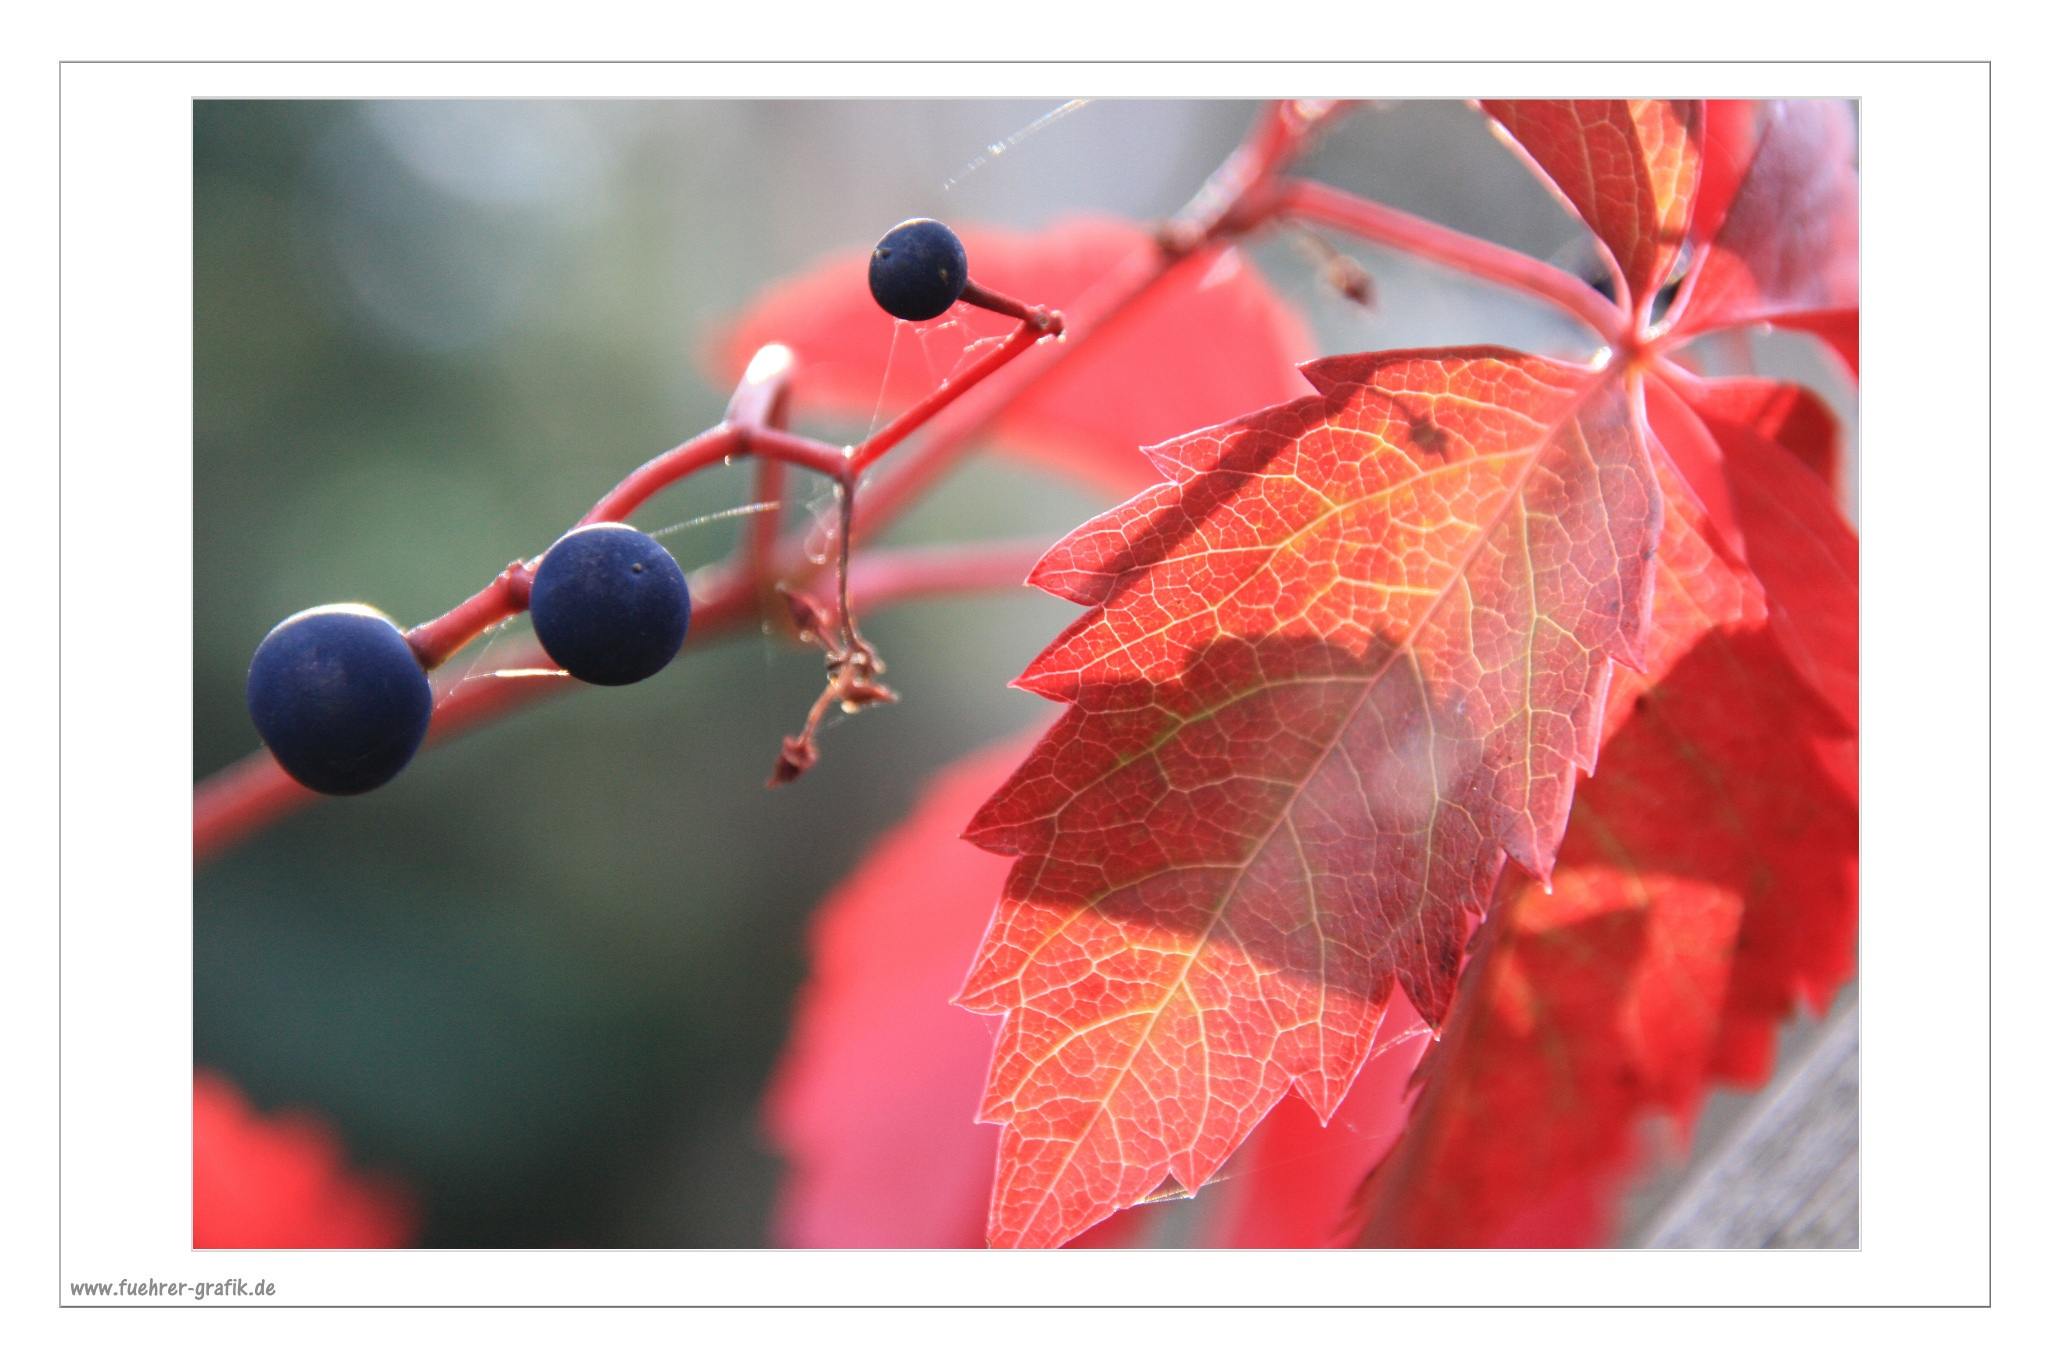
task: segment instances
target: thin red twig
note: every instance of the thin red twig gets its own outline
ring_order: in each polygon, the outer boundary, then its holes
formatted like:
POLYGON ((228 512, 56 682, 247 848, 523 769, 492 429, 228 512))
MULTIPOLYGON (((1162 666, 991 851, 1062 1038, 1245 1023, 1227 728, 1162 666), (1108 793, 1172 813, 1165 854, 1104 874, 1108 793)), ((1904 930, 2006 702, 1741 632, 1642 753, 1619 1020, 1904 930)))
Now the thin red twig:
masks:
POLYGON ((1033 305, 969 279, 961 292, 960 301, 981 309, 1020 320, 1042 332, 1058 331, 1058 312, 1041 305, 1033 305))
MULTIPOLYGON (((786 428, 796 357, 789 347, 777 343, 762 347, 750 361, 728 405, 725 420, 735 426, 780 430, 786 428)), ((773 559, 780 524, 779 507, 787 481, 787 466, 777 460, 759 460, 755 464, 754 501, 766 514, 755 517, 744 534, 743 551, 757 593, 764 594, 771 588, 773 559)))
POLYGON ((422 668, 431 672, 488 628, 526 609, 531 591, 532 571, 524 561, 514 561, 483 589, 442 616, 412 628, 405 636, 422 668))
POLYGON ((1021 324, 997 347, 983 354, 955 379, 941 381, 937 387, 854 449, 848 460, 851 476, 856 477, 976 386, 1043 339, 1062 335, 1065 320, 1056 312, 1050 312, 1043 327, 1028 321, 1021 324))
POLYGON ((1576 276, 1523 254, 1315 181, 1289 180, 1280 189, 1275 211, 1278 216, 1318 223, 1369 240, 1376 241, 1551 302, 1586 324, 1610 344, 1621 344, 1628 334, 1628 316, 1611 301, 1576 276))
POLYGON ((762 428, 723 423, 650 460, 632 472, 601 499, 579 520, 578 525, 624 520, 658 492, 704 467, 749 454, 796 464, 837 479, 845 474, 845 450, 801 437, 762 428))

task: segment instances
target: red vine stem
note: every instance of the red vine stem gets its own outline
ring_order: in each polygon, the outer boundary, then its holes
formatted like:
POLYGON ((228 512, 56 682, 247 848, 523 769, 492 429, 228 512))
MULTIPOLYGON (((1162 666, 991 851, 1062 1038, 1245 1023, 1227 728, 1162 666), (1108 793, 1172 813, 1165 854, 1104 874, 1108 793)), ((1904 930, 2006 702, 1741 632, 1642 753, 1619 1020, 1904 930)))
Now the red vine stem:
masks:
MULTIPOLYGON (((747 454, 764 459, 764 465, 793 464, 827 475, 848 489, 861 474, 912 433, 1044 337, 1059 337, 1065 324, 1058 313, 1038 309, 1040 316, 1019 326, 1001 345, 982 356, 960 377, 945 382, 859 446, 847 451, 773 427, 785 406, 794 356, 786 347, 766 346, 749 366, 720 425, 649 460, 622 480, 581 518, 577 525, 625 520, 656 493, 705 467, 747 454)), ((533 574, 527 563, 517 560, 486 587, 449 612, 408 632, 408 639, 425 669, 434 669, 484 631, 526 608, 533 574)), ((754 542, 748 554, 757 571, 757 586, 766 576, 774 540, 754 542)), ((772 502, 781 480, 762 480, 772 502)))
POLYGON ((1045 307, 1031 305, 994 289, 985 286, 970 278, 966 283, 960 296, 961 301, 981 309, 1015 318, 1042 332, 1059 330, 1058 312, 1045 307))
MULTIPOLYGON (((1045 548, 1035 540, 870 550, 852 565, 850 595, 865 612, 937 596, 996 591, 1020 587, 1045 548)), ((286 776, 266 750, 259 749, 205 779, 194 789, 194 861, 203 862, 284 815, 321 799, 286 776)), ((489 674, 441 683, 427 743, 437 743, 543 698, 568 691, 576 684, 558 671, 536 642, 529 642, 489 674)), ((715 578, 694 612, 686 652, 737 632, 756 618, 750 584, 739 574, 715 578)))
MULTIPOLYGON (((791 385, 797 359, 788 346, 768 344, 753 356, 729 403, 725 418, 729 425, 786 429, 791 385)), ((744 555, 757 596, 765 600, 772 587, 772 568, 780 520, 779 507, 787 481, 787 467, 779 461, 761 460, 755 466, 754 503, 769 514, 755 517, 744 532, 744 555)))
POLYGON ((1316 223, 1385 244, 1548 301, 1585 323, 1610 344, 1619 344, 1628 334, 1628 317, 1618 306, 1572 274, 1512 250, 1318 182, 1290 179, 1281 186, 1275 211, 1278 216, 1316 223))
POLYGON ((804 438, 762 428, 740 426, 726 422, 645 462, 606 494, 576 524, 623 521, 649 499, 672 484, 708 466, 747 454, 798 464, 838 480, 845 472, 844 450, 804 438))
POLYGON ((999 346, 979 357, 956 379, 940 381, 939 386, 855 448, 848 457, 849 475, 855 479, 875 462, 979 384, 1046 337, 1058 337, 1064 332, 1064 320, 1058 312, 1047 312, 1043 327, 1032 321, 1023 322, 999 346))
POLYGON ((526 609, 531 590, 532 570, 525 561, 515 561, 483 589, 444 615, 410 629, 405 636, 422 668, 432 672, 471 640, 497 623, 526 609))
MULTIPOLYGON (((599 522, 623 521, 654 494, 702 468, 745 454, 801 465, 843 480, 849 476, 845 451, 776 430, 726 422, 646 462, 612 489, 576 525, 581 526, 599 522)), ((529 564, 517 560, 485 587, 452 610, 407 632, 407 638, 424 669, 433 670, 490 627, 526 609, 533 575, 529 564)))
MULTIPOLYGON (((844 453, 812 442, 783 447, 768 438, 785 413, 794 356, 786 346, 767 346, 754 357, 730 401, 723 424, 644 463, 598 502, 577 524, 622 519, 661 488, 706 466, 775 443, 777 456, 760 462, 764 474, 758 487, 765 492, 757 501, 772 502, 779 499, 783 458, 844 478, 844 453)), ((532 578, 532 564, 517 560, 487 586, 444 615, 407 631, 407 638, 423 668, 432 671, 484 631, 527 608, 532 578)), ((765 521, 766 545, 756 533, 753 547, 763 561, 773 549, 774 521, 765 521)))

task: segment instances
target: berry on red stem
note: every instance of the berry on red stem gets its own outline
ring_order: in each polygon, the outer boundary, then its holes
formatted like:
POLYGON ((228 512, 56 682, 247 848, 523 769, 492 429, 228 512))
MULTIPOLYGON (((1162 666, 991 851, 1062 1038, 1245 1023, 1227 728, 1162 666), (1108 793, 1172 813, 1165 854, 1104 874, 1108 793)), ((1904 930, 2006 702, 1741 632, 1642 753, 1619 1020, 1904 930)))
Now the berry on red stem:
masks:
POLYGON ((299 612, 272 629, 259 646, 250 665, 246 693, 251 719, 281 768, 303 786, 328 795, 356 795, 384 785, 407 765, 425 736, 433 708, 432 689, 404 634, 387 616, 361 604, 336 604, 299 612))
POLYGON ((967 256, 961 240, 948 226, 934 219, 922 218, 903 221, 884 235, 870 256, 868 277, 871 293, 879 306, 892 315, 906 321, 925 321, 942 315, 958 301, 968 284, 967 256))
POLYGON ((629 685, 656 674, 676 656, 687 632, 691 607, 687 581, 672 555, 656 539, 622 523, 594 523, 574 529, 556 542, 542 558, 532 580, 529 609, 539 643, 561 668, 582 681, 605 686, 629 685))

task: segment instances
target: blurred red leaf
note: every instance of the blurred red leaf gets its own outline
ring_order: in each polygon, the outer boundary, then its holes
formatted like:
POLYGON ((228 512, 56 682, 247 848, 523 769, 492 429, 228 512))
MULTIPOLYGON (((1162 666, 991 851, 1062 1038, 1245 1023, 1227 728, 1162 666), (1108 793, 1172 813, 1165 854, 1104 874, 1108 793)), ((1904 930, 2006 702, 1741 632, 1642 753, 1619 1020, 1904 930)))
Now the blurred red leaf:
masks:
POLYGON ((1710 411, 1703 415, 1728 464, 1742 522, 1753 543, 1748 563, 1763 585, 1769 601, 1771 630, 1792 669, 1830 706, 1852 732, 1859 722, 1858 604, 1861 548, 1830 487, 1788 450, 1744 424, 1725 420, 1710 411))
POLYGON ((1692 241, 1709 241, 1718 233, 1729 208, 1746 175, 1756 148, 1759 107, 1755 102, 1743 100, 1711 100, 1703 101, 1701 171, 1689 232, 1692 241))
MULTIPOLYGON (((1002 740, 951 765, 937 774, 906 819, 882 840, 818 911, 812 931, 812 967, 767 1101, 767 1129, 789 1167, 778 1201, 775 1236, 786 1246, 858 1248, 981 1247, 997 1135, 975 1121, 975 1104, 987 1071, 990 1028, 949 1003, 1000 890, 1007 865, 960 839, 960 831, 985 795, 1030 750, 1031 736, 1002 740)), ((1098 1244, 1120 1243, 1135 1230, 1111 1226, 1098 1244)))
POLYGON ((197 1248, 380 1248, 408 1246, 416 1235, 418 1218, 409 1195, 392 1181, 352 1171, 338 1139, 323 1121, 306 1113, 258 1114, 230 1081, 205 1071, 195 1074, 193 1124, 193 1245, 197 1248))
MULTIPOLYGON (((1122 496, 1156 478, 1138 448, 1305 392, 1296 365, 1315 349, 1293 308, 1273 293, 1247 257, 1232 248, 1203 271, 1185 271, 1161 285, 1091 344, 1086 365, 1063 365, 1005 414, 990 440, 1122 496)), ((866 286, 866 248, 837 253, 757 297, 713 346, 712 370, 723 381, 736 381, 757 348, 772 341, 792 346, 800 360, 795 396, 800 406, 864 422, 894 415, 947 376, 970 343, 1008 332, 1010 320, 961 305, 929 324, 898 323, 875 306, 866 286)), ((1157 252, 1149 233, 1137 225, 1106 219, 1071 219, 1034 233, 972 226, 960 229, 976 280, 1030 302, 1073 311, 1133 266, 1149 270, 1157 252)))
POLYGON ((1667 279, 1684 243, 1693 243, 1686 281, 1667 321, 1674 335, 1695 336, 1723 328, 1771 324, 1811 331, 1832 347, 1854 372, 1857 366, 1858 194, 1854 113, 1843 101, 1783 101, 1757 106, 1745 101, 1586 101, 1517 100, 1483 102, 1517 148, 1588 225, 1620 269, 1637 305, 1636 327, 1648 324, 1648 300, 1667 279))
POLYGON ((961 760, 936 776, 906 820, 878 843, 818 911, 812 928, 811 969, 767 1104, 768 1131, 790 1166, 779 1200, 775 1229, 780 1244, 801 1247, 979 1247, 996 1135, 973 1120, 976 1098, 987 1069, 989 1029, 949 1004, 1001 887, 1006 865, 958 837, 977 804, 1030 747, 1029 737, 1009 739, 961 760))
POLYGON ((1660 500, 1624 391, 1612 375, 1491 349, 1334 357, 1304 369, 1319 394, 1148 451, 1172 480, 1081 527, 1045 557, 1033 581, 1091 609, 1036 659, 1018 683, 1070 708, 976 818, 969 837, 1018 859, 960 1003, 1005 1018, 981 1113, 1004 1127, 989 1235, 996 1244, 1057 1244, 1171 1179, 1198 1190, 1291 1085, 1324 1118, 1334 1112, 1368 1053, 1396 982, 1427 1021, 1443 1020, 1470 918, 1484 909, 1505 856, 1547 873, 1580 771, 1591 767, 1612 659, 1635 659, 1644 627, 1660 500))
MULTIPOLYGON (((1817 1003, 1847 975, 1849 956, 1812 946, 1854 944, 1857 838, 1853 745, 1839 716, 1809 689, 1769 631, 1763 586, 1713 548, 1683 487, 1669 485, 1648 674, 1617 674, 1598 773, 1581 786, 1550 888, 1514 871, 1505 876, 1444 1041, 1426 1064, 1430 1080, 1412 1125, 1367 1187, 1366 1243, 1378 1245, 1561 1245, 1604 1241, 1642 1119, 1659 1111, 1688 1124, 1711 1078, 1761 1080, 1751 1050, 1769 1043, 1795 995, 1817 1003)), ((1751 523, 1749 541, 1763 553, 1788 527, 1751 523)), ((1831 603, 1854 637, 1854 596, 1831 603)))
POLYGON ((1819 1010, 1853 971, 1857 927, 1855 795, 1858 781, 1857 736, 1860 723, 1858 606, 1860 544, 1831 489, 1796 455, 1752 426, 1708 409, 1702 413, 1726 460, 1750 547, 1749 566, 1764 590, 1775 659, 1802 682, 1831 714, 1833 739, 1813 742, 1812 760, 1822 771, 1813 778, 1849 794, 1849 828, 1845 846, 1820 840, 1810 855, 1819 864, 1846 859, 1847 892, 1805 904, 1784 895, 1755 900, 1746 912, 1716 1064, 1719 1075, 1754 1085, 1767 1079, 1774 1055, 1777 1027, 1796 1004, 1819 1010))
POLYGON ((1852 308, 1786 316, 1779 319, 1782 324, 1810 333, 1827 345, 1842 363, 1853 380, 1860 374, 1860 323, 1858 310, 1852 308))
MULTIPOLYGON (((1687 233, 1701 179, 1704 142, 1704 112, 1700 101, 1646 100, 1491 100, 1482 103, 1518 147, 1592 230, 1616 265, 1641 316, 1669 275, 1687 233)), ((1720 144, 1724 157, 1732 152, 1725 137, 1720 144)))
POLYGON ((1673 307, 1673 330, 1690 336, 1721 328, 1773 323, 1818 333, 1855 365, 1859 259, 1858 192, 1854 114, 1839 101, 1792 101, 1773 104, 1764 111, 1753 158, 1716 236, 1698 243, 1687 283, 1673 307))
POLYGON ((1796 384, 1747 376, 1702 381, 1688 388, 1683 398, 1701 418, 1719 426, 1745 429, 1780 446, 1815 473, 1829 489, 1839 496, 1842 476, 1841 428, 1831 409, 1813 391, 1796 384))

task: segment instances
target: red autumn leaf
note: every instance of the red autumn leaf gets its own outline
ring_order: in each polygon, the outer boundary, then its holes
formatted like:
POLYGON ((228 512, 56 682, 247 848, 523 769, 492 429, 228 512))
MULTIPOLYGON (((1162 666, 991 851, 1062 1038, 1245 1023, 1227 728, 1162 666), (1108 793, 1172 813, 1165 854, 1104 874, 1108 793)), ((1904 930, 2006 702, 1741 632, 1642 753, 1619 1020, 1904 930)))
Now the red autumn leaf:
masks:
POLYGON ((1701 505, 1709 533, 1736 564, 1744 561, 1747 553, 1731 478, 1720 449, 1698 413, 1679 396, 1665 376, 1653 373, 1643 385, 1644 412, 1657 450, 1669 471, 1682 481, 1691 497, 1701 505))
MULTIPOLYGON (((1575 202, 1591 194, 1584 186, 1612 182, 1604 211, 1580 209, 1603 239, 1626 231, 1627 222, 1678 222, 1677 198, 1661 195, 1648 171, 1600 178, 1590 170, 1616 161, 1621 127, 1697 130, 1702 165, 1690 231, 1693 253, 1685 282, 1664 324, 1667 346, 1722 328, 1774 323, 1812 331, 1856 367, 1858 316, 1858 198, 1854 113, 1840 101, 1709 102, 1699 112, 1666 100, 1620 104, 1526 100, 1486 105, 1524 145, 1524 150, 1575 202), (1634 193, 1634 213, 1623 211, 1626 189, 1634 193)), ((1806 481, 1753 475, 1738 493, 1724 448, 1758 441, 1789 452, 1817 471, 1831 493, 1840 480, 1838 424, 1816 397, 1794 386, 1763 380, 1695 380, 1665 364, 1645 384, 1645 416, 1693 494, 1701 500, 1716 536, 1740 561, 1748 558, 1743 522, 1747 517, 1787 518, 1812 527, 1822 543, 1810 554, 1795 535, 1768 541, 1784 591, 1830 602, 1855 591, 1853 535, 1806 481)), ((1855 665, 1837 656, 1833 681, 1809 677, 1854 724, 1855 665)), ((1798 639, 1796 616, 1779 612, 1773 622, 1795 661, 1820 666, 1798 639)), ((1639 310, 1632 325, 1635 345, 1649 344, 1648 317, 1639 310)), ((1668 140, 1642 135, 1644 147, 1668 140)))
MULTIPOLYGON (((1853 970, 1856 932, 1854 806, 1857 777, 1855 737, 1860 720, 1858 635, 1859 543, 1830 489, 1792 453, 1751 426, 1724 419, 1709 404, 1702 409, 1706 425, 1722 449, 1750 544, 1749 567, 1765 591, 1776 658, 1826 706, 1841 738, 1816 748, 1815 760, 1833 786, 1850 794, 1851 828, 1846 847, 1851 889, 1844 897, 1802 905, 1789 898, 1770 898, 1746 914, 1715 1068, 1723 1077, 1753 1084, 1766 1080, 1774 1054, 1777 1025, 1796 1003, 1818 1010, 1853 970)), ((1833 858, 1838 851, 1828 846, 1815 858, 1833 858)))
POLYGON ((201 1071, 194 1080, 193 1143, 193 1245, 197 1248, 383 1248, 409 1245, 416 1235, 418 1219, 410 1197, 393 1183, 350 1170, 339 1141, 323 1121, 303 1113, 259 1115, 229 1080, 201 1071))
MULTIPOLYGON (((1233 248, 1202 269, 1184 269, 1117 320, 1115 329, 1089 342, 1087 364, 1064 364, 1004 415, 990 439, 1122 496, 1155 479, 1139 447, 1304 393, 1296 365, 1314 349, 1294 309, 1274 294, 1245 255, 1233 248)), ((764 291, 714 346, 711 366, 722 380, 736 380, 760 345, 778 341, 797 350, 803 365, 798 404, 864 422, 901 411, 948 375, 971 343, 1009 331, 1010 320, 960 304, 932 324, 898 323, 876 307, 866 288, 866 248, 833 254, 806 273, 764 291)), ((1088 302, 1135 271, 1150 271, 1157 252, 1150 235, 1137 225, 1107 219, 1072 219, 1033 233, 972 226, 960 229, 975 279, 1013 296, 1074 312, 1079 322, 1073 345, 1084 336, 1088 302)))
POLYGON ((1660 377, 1648 386, 1647 407, 1657 438, 1681 468, 1710 468, 1721 471, 1729 510, 1710 509, 1716 528, 1731 525, 1742 533, 1745 562, 1761 581, 1770 603, 1769 625, 1790 665, 1853 731, 1859 715, 1855 604, 1858 594, 1858 543, 1827 483, 1814 473, 1809 462, 1772 437, 1808 440, 1817 418, 1781 415, 1776 402, 1759 398, 1766 381, 1723 381, 1686 387, 1687 407, 1660 377))
POLYGON ((1700 181, 1695 196, 1689 235, 1693 241, 1709 241, 1718 233, 1729 208, 1746 175, 1755 152, 1759 107, 1754 102, 1743 100, 1709 100, 1703 102, 1701 163, 1700 181))
MULTIPOLYGON (((1598 773, 1581 786, 1550 889, 1518 873, 1505 877, 1412 1126, 1368 1187, 1365 1241, 1381 1245, 1517 1245, 1598 1242, 1608 1235, 1612 1193, 1628 1169, 1634 1132, 1652 1111, 1689 1122, 1711 1077, 1730 1074, 1723 1058, 1731 1031, 1747 1042, 1774 1031, 1804 970, 1765 942, 1786 924, 1854 926, 1857 825, 1853 764, 1840 765, 1850 741, 1839 718, 1788 664, 1770 629, 1763 585, 1713 547, 1682 487, 1668 485, 1648 674, 1616 676, 1598 773), (1755 998, 1766 978, 1779 986, 1774 997, 1755 998)), ((1750 543, 1760 549, 1788 528, 1751 524, 1750 543)), ((1854 596, 1833 605, 1853 632, 1854 596)), ((1826 965, 1830 991, 1846 972, 1846 960, 1826 965)))
MULTIPOLYGON (((1001 741, 955 763, 935 777, 913 810, 821 907, 814 921, 811 971, 766 1105, 767 1127, 789 1167, 777 1204, 776 1240, 796 1247, 925 1248, 981 1246, 996 1141, 994 1130, 975 1122, 975 1103, 987 1071, 990 1028, 949 1004, 1001 888, 1007 864, 963 842, 958 833, 983 797, 1030 750, 1030 736, 1001 741)), ((1111 1223, 1097 1245, 1126 1241, 1136 1230, 1111 1223)))
MULTIPOLYGON (((1052 1244, 1162 1190, 1199 1188, 1291 1087, 1338 1124, 1318 1130, 1288 1104, 1240 1158, 1225 1187, 1223 1237, 1240 1245, 1328 1241, 1344 1229, 1340 1195, 1393 1137, 1402 1070, 1370 1071, 1352 1086, 1376 1037, 1402 1004, 1393 984, 1433 1022, 1443 1021, 1470 921, 1490 903, 1500 950, 1469 971, 1452 1043, 1483 1025, 1494 971, 1523 970, 1523 1004, 1552 990, 1559 1017, 1571 1017, 1589 1079, 1578 1125, 1545 1131, 1534 1172, 1475 1174, 1465 1236, 1515 1243, 1584 1241, 1602 1228, 1631 1127, 1651 1107, 1684 1115, 1708 1072, 1745 1076, 1766 1056, 1777 1020, 1799 998, 1817 1002, 1846 972, 1854 934, 1853 892, 1828 901, 1828 914, 1786 914, 1788 898, 1745 886, 1730 895, 1682 877, 1656 905, 1618 898, 1568 840, 1555 894, 1530 909, 1570 811, 1575 770, 1591 770, 1611 659, 1655 665, 1614 693, 1646 710, 1615 738, 1625 760, 1646 716, 1711 719, 1746 687, 1767 713, 1854 727, 1854 548, 1821 480, 1836 445, 1832 419, 1801 391, 1759 381, 1698 381, 1656 361, 1639 307, 1620 359, 1593 371, 1483 351, 1356 357, 1311 365, 1319 394, 1149 451, 1171 480, 1069 537, 1033 576, 1093 610, 1035 662, 1022 684, 1073 705, 974 823, 983 844, 1018 856, 961 1003, 1005 1017, 980 1116, 1002 1126, 989 1238, 999 1243, 1052 1244), (1698 651, 1638 661, 1660 499, 1648 463, 1653 448, 1685 473, 1670 494, 1686 520, 1658 566, 1665 587, 1707 613, 1715 573, 1743 585, 1721 688, 1681 687, 1698 651), (1617 1049, 1662 1036, 1666 1071, 1600 1070, 1617 1049), (1369 1137, 1345 1121, 1362 1102, 1375 1117, 1369 1137), (1644 955, 1601 963, 1615 943, 1644 955)), ((1580 206, 1618 256, 1654 287, 1693 231, 1754 252, 1742 235, 1769 164, 1746 105, 1632 107, 1636 128, 1682 129, 1647 159, 1631 207, 1593 196, 1580 206)), ((820 1010, 825 1037, 885 1026, 854 1050, 871 1070, 927 1033, 888 1022, 899 995, 820 1010)), ((825 1153, 835 1110, 858 1109, 856 1095, 811 1108, 798 1151, 799 1189, 832 1186, 870 1200, 875 1180, 809 1178, 800 1146, 825 1153)), ((1470 1070, 1463 1111, 1514 1111, 1527 1071, 1470 1070)), ((817 991, 860 1002, 833 981, 891 980, 855 947, 822 955, 817 991)), ((1808 777, 1853 792, 1853 755, 1846 742, 1815 739, 1808 777)), ((965 326, 912 336, 938 362, 906 386, 905 401, 950 364, 943 349, 965 326)), ((877 909, 849 942, 895 944, 916 933, 877 909)), ((892 1147, 885 1122, 849 1144, 868 1154, 892 1147)), ((1436 1064, 1430 1115, 1457 1107, 1436 1064)), ((1692 334, 1679 309, 1657 351, 1692 334)))
POLYGON ((1788 451, 1743 426, 1721 421, 1709 413, 1706 421, 1728 460, 1740 514, 1753 542, 1749 563, 1769 598, 1771 629, 1790 665, 1853 731, 1859 717, 1858 637, 1855 610, 1859 588, 1859 543, 1829 488, 1788 451))
POLYGON ((1639 317, 1646 316, 1651 301, 1668 276, 1687 234, 1701 177, 1704 144, 1704 112, 1699 101, 1641 100, 1495 100, 1482 103, 1544 177, 1587 223, 1618 268, 1639 317))
POLYGON ((1580 771, 1591 767, 1611 661, 1637 658, 1660 514, 1656 482, 1614 376, 1489 348, 1337 357, 1304 368, 1319 394, 1148 451, 1171 480, 1080 528, 1045 557, 1033 582, 1092 608, 1035 660, 1018 684, 1071 707, 974 821, 969 837, 1018 859, 960 1003, 1005 1017, 981 1114, 1004 1127, 989 1238, 998 1244, 1055 1245, 1170 1180, 1197 1190, 1291 1086, 1327 1119, 1358 1073, 1397 982, 1427 1021, 1444 1018, 1470 918, 1484 909, 1505 857, 1547 873, 1580 771))
POLYGON ((1860 373, 1860 324, 1858 311, 1854 309, 1823 312, 1782 319, 1787 325, 1794 326, 1813 335, 1826 344, 1843 364, 1852 380, 1860 373))
POLYGON ((1753 377, 1735 377, 1702 381, 1688 388, 1684 399, 1701 419, 1746 429, 1786 450, 1820 477, 1824 484, 1839 495, 1842 476, 1842 447, 1840 425, 1832 411, 1818 395, 1800 385, 1753 377))
POLYGON ((1638 330, 1649 324, 1648 305, 1688 239, 1694 248, 1684 284, 1666 322, 1675 336, 1694 336, 1725 328, 1770 324, 1810 331, 1834 350, 1854 374, 1858 365, 1858 198, 1854 115, 1838 101, 1789 101, 1757 106, 1745 101, 1484 101, 1514 145, 1587 223, 1630 285, 1638 330))
POLYGON ((1771 323, 1817 332, 1855 366, 1859 257, 1858 199, 1855 119, 1847 105, 1832 101, 1790 101, 1767 108, 1747 173, 1713 239, 1697 243, 1692 267, 1673 309, 1673 327, 1693 336, 1715 329, 1771 323))

